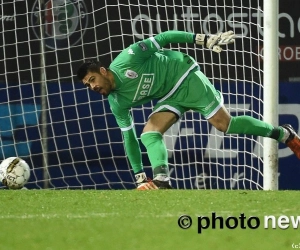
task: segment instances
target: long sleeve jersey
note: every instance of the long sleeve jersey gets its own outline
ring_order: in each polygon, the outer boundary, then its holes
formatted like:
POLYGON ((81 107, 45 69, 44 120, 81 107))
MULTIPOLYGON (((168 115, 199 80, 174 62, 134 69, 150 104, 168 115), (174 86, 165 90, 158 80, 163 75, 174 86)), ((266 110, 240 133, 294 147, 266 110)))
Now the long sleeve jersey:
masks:
POLYGON ((108 97, 109 104, 119 126, 123 134, 124 139, 125 149, 134 172, 142 170, 141 152, 135 131, 132 117, 130 111, 131 108, 141 105, 156 99, 163 101, 173 94, 180 85, 191 70, 198 66, 194 59, 187 55, 178 51, 164 50, 161 48, 170 43, 194 43, 194 34, 186 32, 176 31, 168 31, 138 42, 131 45, 120 53, 113 61, 109 67, 114 76, 116 87, 108 97))

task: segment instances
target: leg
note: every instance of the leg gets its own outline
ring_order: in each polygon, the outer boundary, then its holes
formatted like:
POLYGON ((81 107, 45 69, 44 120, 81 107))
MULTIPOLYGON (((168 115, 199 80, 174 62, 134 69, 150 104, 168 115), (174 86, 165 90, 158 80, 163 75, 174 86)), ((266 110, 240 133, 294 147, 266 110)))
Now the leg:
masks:
POLYGON ((189 92, 185 95, 189 97, 181 101, 184 103, 189 102, 188 105, 192 110, 199 112, 217 129, 227 134, 244 134, 260 136, 273 138, 278 141, 285 141, 289 134, 287 130, 282 127, 275 128, 270 124, 264 122, 249 116, 240 116, 232 117, 223 105, 223 98, 221 93, 215 89, 209 80, 201 71, 197 71, 188 78, 187 77, 189 92))
POLYGON ((227 134, 243 134, 259 136, 265 137, 269 137, 275 139, 279 141, 284 136, 284 132, 279 127, 275 129, 272 125, 257 119, 250 116, 231 116, 223 105, 208 121, 215 127, 219 130, 227 134))
POLYGON ((230 123, 231 117, 229 113, 223 105, 216 113, 216 114, 212 116, 212 117, 208 119, 209 123, 211 123, 214 127, 220 131, 224 132, 224 134, 227 130, 230 123))
POLYGON ((168 111, 158 112, 151 115, 147 123, 144 128, 141 138, 142 143, 145 145, 150 162, 153 169, 153 175, 154 179, 153 181, 158 187, 163 188, 170 188, 169 180, 168 162, 168 158, 166 146, 163 139, 163 135, 177 120, 177 115, 173 113, 168 111))
POLYGON ((230 115, 223 105, 208 121, 217 129, 227 134, 242 134, 253 135, 257 136, 268 137, 284 143, 294 152, 296 156, 300 159, 300 138, 294 130, 290 125, 284 125, 277 127, 275 127, 270 124, 254 118, 249 116, 241 116, 231 117, 230 115))
POLYGON ((176 122, 178 118, 176 114, 172 112, 168 111, 161 111, 163 112, 158 112, 151 115, 145 126, 143 130, 143 133, 155 131, 160 133, 163 134, 176 122))

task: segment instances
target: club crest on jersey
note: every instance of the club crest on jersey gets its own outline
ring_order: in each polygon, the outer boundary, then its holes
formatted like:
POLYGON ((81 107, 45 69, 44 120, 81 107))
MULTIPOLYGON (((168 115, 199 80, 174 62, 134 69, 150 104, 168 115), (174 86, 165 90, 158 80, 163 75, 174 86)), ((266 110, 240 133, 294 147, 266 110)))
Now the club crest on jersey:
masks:
POLYGON ((138 75, 135 71, 131 70, 127 70, 125 73, 125 76, 128 78, 134 79, 138 77, 138 75))

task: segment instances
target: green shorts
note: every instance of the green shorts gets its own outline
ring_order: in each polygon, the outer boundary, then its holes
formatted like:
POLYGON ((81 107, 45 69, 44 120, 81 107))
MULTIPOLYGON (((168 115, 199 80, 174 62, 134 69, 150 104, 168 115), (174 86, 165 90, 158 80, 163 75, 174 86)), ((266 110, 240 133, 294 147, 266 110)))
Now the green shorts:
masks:
POLYGON ((154 113, 162 111, 171 111, 175 113, 180 117, 187 111, 191 110, 199 112, 203 115, 205 119, 209 119, 222 107, 223 103, 223 98, 220 92, 213 86, 209 80, 201 71, 198 70, 190 73, 175 92, 169 97, 163 101, 159 101, 154 107, 153 111, 150 116, 154 113))

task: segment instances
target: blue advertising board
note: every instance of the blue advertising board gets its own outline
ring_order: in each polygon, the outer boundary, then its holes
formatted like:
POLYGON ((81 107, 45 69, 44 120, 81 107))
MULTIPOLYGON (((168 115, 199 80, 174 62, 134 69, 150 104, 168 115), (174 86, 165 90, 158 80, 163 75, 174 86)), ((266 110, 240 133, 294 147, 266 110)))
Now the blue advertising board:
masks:
MULTIPOLYGON (((107 103, 100 95, 87 90, 81 83, 47 83, 47 124, 48 170, 51 178, 49 187, 56 188, 90 188, 105 189, 134 188, 134 182, 123 146, 121 133, 107 103)), ((249 140, 244 140, 245 136, 234 136, 214 135, 214 130, 204 119, 199 123, 200 115, 188 111, 184 118, 168 132, 170 136, 165 138, 170 153, 169 158, 172 181, 177 188, 261 189, 263 182, 263 164, 261 160, 262 155, 259 143, 255 142, 257 138, 251 136, 249 140)), ((28 84, 7 88, 5 84, 0 84, 0 150, 0 159, 17 155, 29 161, 32 166, 32 173, 29 188, 43 187, 43 182, 41 127, 41 115, 40 84, 28 84)), ((249 115, 259 118, 263 107, 259 100, 263 94, 260 87, 253 84, 230 82, 215 85, 223 91, 225 106, 234 110, 239 106, 243 107, 240 112, 234 111, 233 115, 249 115), (257 98, 250 98, 251 94, 257 98)), ((300 83, 281 82, 279 92, 279 124, 290 123, 297 131, 300 127, 300 103, 298 95, 300 91, 300 83)), ((299 190, 300 162, 286 146, 279 143, 279 189, 292 189, 299 190)), ((146 116, 151 113, 150 105, 145 105, 144 112, 135 108, 133 112, 138 137, 141 133, 146 116)), ((144 147, 141 144, 144 166, 150 166, 144 147)), ((150 173, 151 168, 147 167, 146 172, 150 173)))

